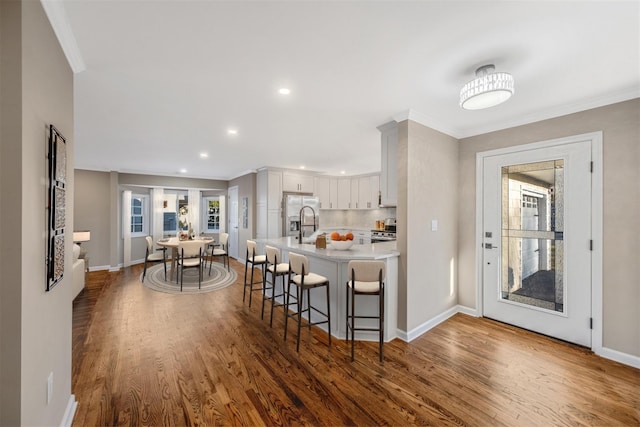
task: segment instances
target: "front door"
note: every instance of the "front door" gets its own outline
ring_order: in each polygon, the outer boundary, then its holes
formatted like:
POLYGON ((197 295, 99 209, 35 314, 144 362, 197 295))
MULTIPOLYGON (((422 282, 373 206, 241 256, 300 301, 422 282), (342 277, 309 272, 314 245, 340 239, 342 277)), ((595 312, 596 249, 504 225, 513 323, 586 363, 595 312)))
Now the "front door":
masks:
POLYGON ((545 147, 536 146, 531 149, 516 148, 515 152, 482 153, 483 194, 482 267, 484 316, 585 346, 591 347, 591 314, 591 140, 556 143, 545 147))

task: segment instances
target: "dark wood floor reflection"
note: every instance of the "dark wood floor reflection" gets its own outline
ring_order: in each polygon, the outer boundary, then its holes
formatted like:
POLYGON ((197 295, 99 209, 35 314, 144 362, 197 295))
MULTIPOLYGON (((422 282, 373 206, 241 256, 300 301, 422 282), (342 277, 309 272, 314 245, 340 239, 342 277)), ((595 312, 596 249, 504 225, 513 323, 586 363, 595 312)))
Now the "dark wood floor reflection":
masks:
POLYGON ((640 424, 640 371, 593 355, 591 351, 488 320, 458 314, 410 343, 398 340, 385 344, 385 364, 378 363, 376 343, 356 343, 356 361, 352 364, 344 341, 334 339, 332 349, 327 348, 326 334, 319 330, 303 331, 299 355, 295 350, 295 325, 290 325, 288 341, 283 343, 283 312, 275 312, 273 329, 260 316, 261 298, 254 298, 252 309, 242 304, 243 265, 230 261, 238 273, 238 283, 219 291, 197 295, 170 295, 149 290, 139 282, 140 265, 117 273, 91 272, 88 287, 74 302, 72 391, 79 402, 73 426, 134 425, 170 426, 257 425, 369 426, 378 425, 443 425, 510 426, 559 425, 636 426, 640 424))

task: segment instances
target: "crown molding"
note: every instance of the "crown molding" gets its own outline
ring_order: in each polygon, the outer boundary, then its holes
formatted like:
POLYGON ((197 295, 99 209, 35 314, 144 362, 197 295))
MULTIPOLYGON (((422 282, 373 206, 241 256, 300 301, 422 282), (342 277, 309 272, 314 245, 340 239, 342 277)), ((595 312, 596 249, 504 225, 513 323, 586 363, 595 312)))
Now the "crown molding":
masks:
POLYGON ((502 122, 491 125, 482 126, 470 128, 460 133, 459 139, 480 135, 496 131, 502 130, 564 116, 626 101, 633 99, 640 98, 640 87, 636 87, 619 91, 602 96, 560 106, 524 116, 516 119, 502 122))
POLYGON ((458 139, 466 138, 515 127, 568 115, 638 98, 640 98, 640 87, 628 88, 602 96, 543 110, 539 112, 527 115, 513 120, 501 121, 496 123, 462 129, 439 123, 431 117, 415 110, 410 109, 397 114, 392 117, 395 122, 400 122, 406 120, 410 120, 458 139))
POLYGON ((41 0, 41 3, 53 29, 56 35, 73 73, 79 73, 87 69, 76 40, 69 24, 66 12, 62 1, 58 0, 41 0))
POLYGON ((393 116, 393 120, 400 122, 406 120, 410 120, 440 132, 458 139, 462 133, 459 129, 446 124, 435 119, 425 114, 415 110, 409 109, 393 116))

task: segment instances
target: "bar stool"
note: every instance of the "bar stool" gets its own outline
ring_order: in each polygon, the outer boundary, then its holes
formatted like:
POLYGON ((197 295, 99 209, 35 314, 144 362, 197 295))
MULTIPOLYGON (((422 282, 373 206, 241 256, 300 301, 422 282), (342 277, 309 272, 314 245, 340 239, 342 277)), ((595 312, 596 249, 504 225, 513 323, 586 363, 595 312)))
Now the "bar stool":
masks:
POLYGON ((264 280, 266 259, 266 255, 256 255, 256 242, 251 240, 247 240, 247 245, 244 280, 243 299, 243 304, 246 296, 246 288, 249 287, 250 291, 249 307, 251 307, 252 299, 252 292, 263 290, 263 287, 255 289, 253 287, 254 284, 262 284, 264 280), (260 266, 262 271, 262 276, 259 282, 254 282, 254 269, 256 266, 260 266), (247 284, 247 279, 249 264, 251 264, 251 282, 247 284))
POLYGON ((264 318, 264 308, 266 300, 270 300, 271 304, 270 326, 272 326, 273 316, 273 311, 275 307, 284 306, 284 298, 282 303, 277 303, 275 298, 284 297, 285 293, 285 276, 288 276, 289 267, 289 263, 281 263, 281 255, 279 249, 266 245, 265 247, 266 257, 266 268, 263 284, 263 289, 265 289, 262 306, 262 318, 264 318), (277 292, 277 278, 282 276, 282 286, 279 294, 277 292), (267 282, 267 275, 271 274, 271 282, 267 282), (266 292, 267 290, 271 290, 271 294, 269 297, 266 292))
POLYGON ((302 319, 302 314, 305 310, 308 316, 307 321, 309 330, 311 330, 311 326, 320 324, 327 323, 328 327, 328 345, 331 346, 330 300, 329 283, 328 279, 315 273, 309 273, 308 260, 306 256, 293 253, 289 253, 289 261, 288 284, 286 296, 285 311, 285 326, 284 339, 286 342, 287 332, 287 326, 289 317, 293 318, 297 320, 297 338, 296 351, 299 351, 301 323, 302 319), (326 294, 327 308, 325 313, 312 306, 310 299, 310 289, 325 286, 326 288, 326 294), (297 288, 296 296, 297 313, 289 314, 291 287, 293 283, 297 288), (311 322, 311 309, 327 318, 326 320, 315 322, 311 322), (304 308, 304 291, 306 291, 307 299, 307 309, 304 308))
POLYGON ((347 344, 349 340, 349 332, 351 332, 351 361, 354 361, 354 339, 355 331, 379 331, 379 361, 383 362, 384 306, 384 283, 386 271, 386 266, 384 261, 353 260, 348 262, 348 273, 351 279, 347 282, 346 291, 346 328, 347 344), (355 295, 378 295, 379 299, 379 316, 355 316, 355 295), (366 327, 356 327, 355 323, 355 319, 379 319, 379 324, 378 328, 366 327))

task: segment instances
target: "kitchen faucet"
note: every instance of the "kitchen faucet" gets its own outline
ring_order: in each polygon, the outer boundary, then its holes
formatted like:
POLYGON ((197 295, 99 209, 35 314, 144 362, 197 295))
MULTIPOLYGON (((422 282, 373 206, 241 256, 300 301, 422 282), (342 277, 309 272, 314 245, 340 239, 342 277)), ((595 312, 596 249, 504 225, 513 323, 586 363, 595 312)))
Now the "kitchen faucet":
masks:
POLYGON ((306 224, 303 223, 303 212, 306 208, 311 209, 313 216, 313 230, 315 233, 316 229, 316 216, 315 211, 311 206, 305 205, 300 209, 299 216, 299 224, 300 222, 299 231, 299 237, 298 241, 301 245, 302 241, 303 235, 303 228, 306 224))

